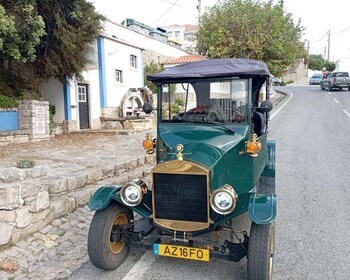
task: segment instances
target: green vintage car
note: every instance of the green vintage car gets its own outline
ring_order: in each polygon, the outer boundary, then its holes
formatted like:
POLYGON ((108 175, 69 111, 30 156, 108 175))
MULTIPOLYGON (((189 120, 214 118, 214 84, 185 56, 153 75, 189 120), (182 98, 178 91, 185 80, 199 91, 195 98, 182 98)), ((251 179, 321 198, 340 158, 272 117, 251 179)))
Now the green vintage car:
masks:
POLYGON ((143 247, 152 250, 155 255, 203 261, 208 261, 216 257, 236 261, 247 258, 247 279, 271 279, 273 263, 275 232, 274 222, 276 214, 275 175, 275 142, 267 139, 268 115, 273 105, 269 100, 269 79, 270 75, 267 65, 261 61, 245 59, 209 59, 175 66, 157 74, 147 76, 157 87, 157 105, 144 104, 144 113, 150 113, 155 109, 157 117, 157 135, 147 135, 143 143, 145 150, 156 157, 156 164, 151 171, 151 182, 148 186, 143 180, 136 178, 124 186, 104 186, 97 190, 89 202, 89 207, 96 211, 92 220, 88 237, 88 251, 91 262, 97 267, 108 270, 117 268, 125 259, 131 246, 143 247), (248 220, 247 230, 242 225, 242 220, 248 220))

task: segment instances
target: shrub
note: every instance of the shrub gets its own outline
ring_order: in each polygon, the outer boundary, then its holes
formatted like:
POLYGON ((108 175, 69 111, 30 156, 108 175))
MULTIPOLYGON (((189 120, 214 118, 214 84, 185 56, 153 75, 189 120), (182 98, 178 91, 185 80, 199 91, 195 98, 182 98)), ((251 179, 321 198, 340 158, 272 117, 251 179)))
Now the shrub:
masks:
POLYGON ((49 122, 50 134, 52 134, 55 127, 54 114, 55 116, 56 110, 55 105, 49 104, 49 122))
POLYGON ((37 163, 33 160, 29 159, 19 159, 17 162, 17 168, 22 168, 20 169, 27 168, 33 168, 36 164, 37 163))
POLYGON ((3 108, 10 108, 17 107, 17 103, 15 98, 10 97, 2 95, 0 95, 0 107, 3 108))

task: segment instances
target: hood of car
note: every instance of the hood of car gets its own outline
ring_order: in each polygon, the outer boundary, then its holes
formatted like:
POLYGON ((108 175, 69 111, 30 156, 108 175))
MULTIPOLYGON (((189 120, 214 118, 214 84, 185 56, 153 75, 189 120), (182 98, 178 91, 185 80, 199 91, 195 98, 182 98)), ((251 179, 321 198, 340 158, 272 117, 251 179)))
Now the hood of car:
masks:
POLYGON ((170 150, 165 160, 169 160, 176 159, 176 147, 179 143, 184 147, 183 150, 184 158, 189 159, 202 164, 209 168, 216 164, 218 160, 222 158, 227 153, 233 149, 243 149, 245 141, 248 137, 249 127, 248 125, 231 125, 227 128, 215 125, 183 125, 179 126, 173 125, 159 125, 159 136, 164 145, 170 150))

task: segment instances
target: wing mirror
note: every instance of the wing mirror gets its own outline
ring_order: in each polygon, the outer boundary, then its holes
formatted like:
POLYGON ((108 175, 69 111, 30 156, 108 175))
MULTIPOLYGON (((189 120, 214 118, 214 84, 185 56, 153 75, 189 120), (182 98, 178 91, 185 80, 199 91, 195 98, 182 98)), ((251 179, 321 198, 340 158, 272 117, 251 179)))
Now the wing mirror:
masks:
POLYGON ((271 111, 273 107, 273 106, 272 102, 268 100, 263 100, 265 101, 262 101, 260 105, 257 109, 258 109, 262 112, 266 113, 271 111))

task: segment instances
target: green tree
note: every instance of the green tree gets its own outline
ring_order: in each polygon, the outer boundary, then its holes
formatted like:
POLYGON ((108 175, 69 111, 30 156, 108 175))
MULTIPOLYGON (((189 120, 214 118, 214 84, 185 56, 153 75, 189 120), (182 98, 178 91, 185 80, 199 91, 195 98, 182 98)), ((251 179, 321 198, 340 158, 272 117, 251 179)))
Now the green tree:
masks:
POLYGON ((321 70, 323 65, 325 61, 322 55, 310 54, 309 57, 309 69, 314 70, 322 71, 321 70))
POLYGON ((334 70, 336 66, 334 62, 328 61, 324 59, 322 55, 310 54, 309 57, 309 69, 319 71, 321 71, 324 66, 327 70, 328 71, 332 71, 334 70))
POLYGON ((300 40, 304 29, 300 24, 300 20, 296 25, 292 19, 292 14, 285 12, 283 0, 279 0, 276 6, 272 1, 264 2, 257 0, 226 0, 215 5, 206 11, 201 18, 201 25, 196 37, 197 41, 197 49, 200 54, 213 58, 226 58, 231 57, 257 59, 265 61, 269 66, 271 73, 276 76, 281 76, 285 70, 291 66, 300 58, 306 58, 306 53, 304 45, 300 40))
POLYGON ((5 95, 24 96, 34 98, 40 98, 40 86, 45 78, 54 77, 62 81, 66 75, 70 76, 79 75, 89 63, 88 54, 92 44, 100 33, 102 29, 102 21, 104 17, 96 12, 93 4, 84 0, 0 0, 0 85, 5 95))
POLYGON ((153 93, 157 93, 157 89, 156 85, 152 82, 147 80, 147 75, 151 74, 155 74, 160 72, 164 70, 164 67, 160 64, 159 64, 152 61, 150 63, 145 65, 144 68, 144 80, 145 84, 153 93))
POLYGON ((326 68, 328 72, 331 72, 335 70, 336 66, 337 65, 333 62, 329 61, 325 61, 322 66, 321 69, 324 67, 326 68))
POLYGON ((35 8, 35 1, 22 1, 18 0, 16 1, 0 1, 0 63, 14 60, 22 62, 33 62, 36 58, 36 48, 40 42, 40 40, 45 33, 45 25, 42 17, 38 13, 35 8))
POLYGON ((72 76, 81 73, 89 62, 88 55, 91 48, 91 43, 95 41, 102 29, 101 21, 105 18, 96 12, 93 4, 83 0, 37 0, 37 6, 39 11, 45 22, 46 35, 44 36, 38 49, 38 58, 35 64, 36 72, 43 77, 55 77, 63 81, 65 75, 72 76))

